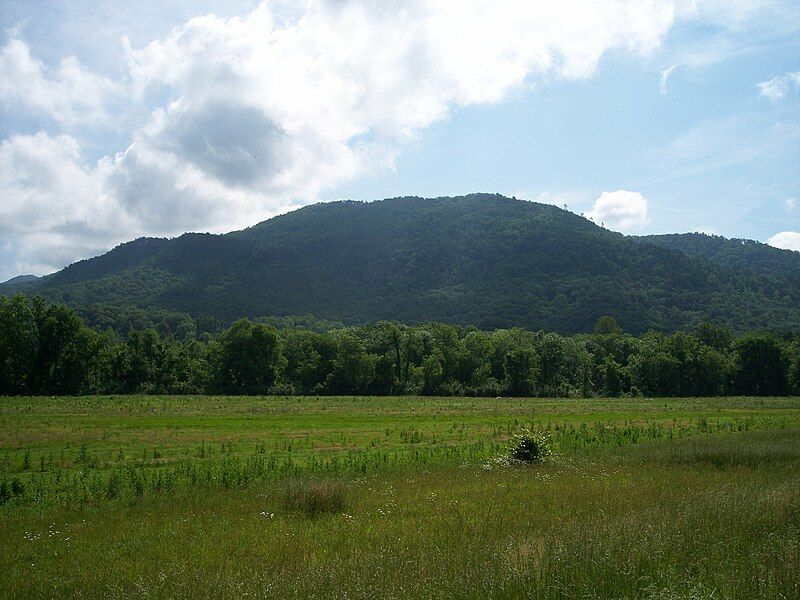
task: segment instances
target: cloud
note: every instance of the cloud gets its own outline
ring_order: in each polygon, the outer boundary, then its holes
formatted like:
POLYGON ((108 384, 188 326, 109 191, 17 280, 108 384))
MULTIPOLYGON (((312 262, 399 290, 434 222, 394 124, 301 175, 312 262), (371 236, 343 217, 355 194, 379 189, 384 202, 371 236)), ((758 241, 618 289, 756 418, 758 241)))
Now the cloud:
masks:
POLYGON ((666 174, 666 178, 672 179, 713 170, 727 168, 773 157, 782 157, 793 151, 800 137, 800 125, 790 120, 775 120, 774 115, 762 112, 749 112, 736 115, 711 118, 697 123, 670 143, 666 150, 655 154, 652 159, 666 174))
POLYGON ((48 69, 41 61, 34 58, 25 42, 13 37, 0 51, 0 102, 12 106, 15 110, 43 114, 60 123, 70 125, 78 122, 95 123, 109 120, 107 104, 120 94, 120 85, 86 71, 74 56, 64 57, 56 69, 48 69))
POLYGON ((785 202, 786 210, 792 212, 790 211, 796 210, 795 209, 797 205, 797 199, 792 197, 785 200, 785 202))
POLYGON ((667 94, 667 84, 668 80, 671 75, 680 65, 675 64, 661 71, 660 78, 660 92, 663 96, 667 94))
MULTIPOLYGON (((113 81, 88 71, 72 56, 52 68, 35 58, 27 44, 14 36, 0 52, 0 101, 11 112, 45 114, 62 128, 27 136, 13 136, 1 143, 0 184, 7 205, 1 208, 3 238, 10 240, 20 264, 40 265, 35 272, 54 269, 136 235, 173 235, 189 230, 228 232, 318 199, 320 192, 362 175, 392 169, 405 143, 462 106, 498 103, 538 79, 580 80, 594 76, 601 58, 610 51, 652 54, 679 18, 734 27, 757 12, 753 2, 698 3, 679 0, 530 2, 473 0, 459 3, 437 0, 396 3, 312 0, 294 6, 265 2, 244 16, 224 19, 211 14, 191 19, 144 47, 124 42, 125 75, 113 81), (126 137, 99 160, 87 160, 81 145, 92 146, 97 123, 125 120, 126 137), (34 160, 29 149, 38 148, 53 161, 51 170, 34 160)), ((602 199, 635 193, 618 191, 598 197, 592 213, 612 226, 627 228, 646 223, 646 208, 628 198, 629 212, 602 199)), ((662 73, 663 90, 673 69, 662 73)), ((562 201, 550 196, 539 201, 562 201)))
POLYGON ((627 230, 634 230, 648 223, 648 201, 641 193, 625 190, 618 190, 611 192, 604 191, 595 201, 592 210, 585 215, 596 223, 612 229, 627 230))
POLYGON ((800 232, 792 231, 783 231, 774 235, 767 240, 767 244, 777 248, 796 251, 800 252, 800 232))
POLYGON ((21 264, 52 269, 134 235, 173 235, 187 230, 226 231, 247 225, 316 199, 321 191, 363 174, 391 168, 404 143, 432 124, 447 118, 455 107, 499 102, 534 78, 584 79, 594 75, 601 57, 612 48, 646 54, 657 48, 677 17, 672 0, 582 2, 570 0, 554 4, 475 1, 462 3, 418 1, 404 4, 313 0, 297 10, 279 13, 266 1, 244 17, 225 19, 210 15, 191 19, 162 38, 138 49, 126 42, 127 76, 116 83, 88 72, 71 56, 52 69, 37 60, 23 41, 12 38, 0 53, 0 99, 13 110, 37 110, 66 127, 83 126, 81 133, 108 116, 109 107, 123 94, 138 115, 145 108, 150 116, 132 131, 125 150, 92 163, 84 161, 77 137, 47 134, 16 136, 3 142, 0 187, 8 200, 3 207, 4 237, 11 239, 21 264))
POLYGON ((785 73, 784 75, 776 76, 766 81, 758 83, 759 95, 774 101, 784 98, 791 90, 800 88, 800 71, 785 73))
POLYGON ((43 133, 32 135, 17 135, 0 143, 0 222, 0 237, 8 240, 7 252, 18 257, 16 266, 19 271, 25 270, 43 272, 73 261, 75 257, 91 255, 124 238, 133 228, 130 221, 103 189, 106 169, 102 163, 88 168, 83 165, 78 142, 68 134, 52 137, 43 133))
POLYGON ((742 59, 745 55, 763 52, 769 45, 769 40, 786 40, 796 38, 800 29, 800 12, 797 8, 797 3, 790 0, 690 0, 676 3, 677 20, 706 28, 705 35, 683 38, 680 44, 672 49, 668 44, 665 50, 671 64, 660 72, 659 91, 666 95, 668 79, 677 68, 700 69, 734 59, 742 59))

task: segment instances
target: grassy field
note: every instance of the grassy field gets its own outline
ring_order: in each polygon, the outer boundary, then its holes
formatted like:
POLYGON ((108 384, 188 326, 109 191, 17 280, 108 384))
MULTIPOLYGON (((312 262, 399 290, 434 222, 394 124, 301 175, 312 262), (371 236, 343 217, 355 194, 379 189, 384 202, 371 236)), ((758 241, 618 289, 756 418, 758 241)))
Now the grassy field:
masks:
POLYGON ((434 398, 93 397, 89 398, 0 398, 0 597, 81 597, 470 598, 799 598, 800 589, 800 400, 792 398, 549 400, 434 398), (523 467, 488 467, 522 426, 551 436, 554 454, 545 464, 523 467))

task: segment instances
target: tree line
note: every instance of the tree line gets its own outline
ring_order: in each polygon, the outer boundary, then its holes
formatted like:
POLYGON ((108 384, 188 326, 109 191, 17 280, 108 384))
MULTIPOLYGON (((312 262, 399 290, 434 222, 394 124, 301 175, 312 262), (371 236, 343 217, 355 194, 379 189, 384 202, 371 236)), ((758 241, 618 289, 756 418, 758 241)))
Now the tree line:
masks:
POLYGON ((151 394, 411 395, 571 397, 765 395, 800 394, 800 335, 789 336, 760 331, 734 336, 729 328, 705 323, 690 331, 667 334, 650 332, 636 337, 622 332, 612 317, 599 318, 594 333, 569 336, 515 328, 490 331, 439 323, 411 325, 389 322, 320 331, 294 324, 280 329, 269 324, 241 319, 225 330, 189 340, 162 334, 153 329, 129 330, 124 336, 111 330, 101 332, 87 326, 72 308, 19 295, 0 299, 0 395, 151 394))

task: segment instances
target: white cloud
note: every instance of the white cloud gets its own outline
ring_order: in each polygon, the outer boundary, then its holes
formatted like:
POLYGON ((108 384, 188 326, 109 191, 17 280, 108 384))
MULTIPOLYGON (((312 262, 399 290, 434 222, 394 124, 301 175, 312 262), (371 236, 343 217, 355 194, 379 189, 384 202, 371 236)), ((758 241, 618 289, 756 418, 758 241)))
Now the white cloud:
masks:
POLYGON ((77 122, 92 123, 108 120, 107 103, 120 93, 120 87, 112 81, 87 72, 73 55, 62 59, 57 69, 48 69, 43 63, 32 56, 26 43, 13 37, 0 51, 0 101, 19 110, 43 113, 58 122, 69 125, 77 122))
POLYGON ((592 209, 586 216, 596 223, 612 229, 627 230, 634 230, 648 223, 648 201, 641 193, 625 190, 619 190, 611 192, 605 191, 596 199, 592 209))
POLYGON ((402 4, 311 1, 288 20, 265 2, 244 18, 222 19, 212 15, 195 18, 141 49, 127 46, 129 78, 118 85, 84 71, 74 58, 64 59, 56 70, 33 58, 25 42, 13 38, 2 50, 0 99, 21 109, 23 102, 65 124, 101 120, 118 86, 125 86, 132 102, 144 105, 158 98, 147 123, 132 133, 129 148, 94 165, 84 163, 75 138, 49 135, 18 136, 4 142, 0 184, 8 201, 3 210, 6 229, 24 263, 59 267, 122 238, 145 234, 172 235, 189 229, 223 231, 244 226, 316 199, 320 191, 364 173, 391 168, 402 143, 448 115, 454 106, 498 102, 533 77, 591 78, 603 53, 615 47, 646 54, 657 47, 675 19, 676 9, 671 0, 584 2, 569 0, 556 4, 475 1, 462 3, 435 1, 402 4), (24 150, 36 146, 53 159, 49 170, 24 150))
POLYGON ((660 84, 659 88, 662 95, 666 95, 668 90, 667 89, 667 83, 669 78, 673 72, 680 66, 676 64, 669 67, 661 71, 660 78, 660 84))
POLYGON ((793 89, 800 87, 800 71, 796 71, 787 73, 783 75, 776 76, 766 81, 757 84, 760 96, 766 97, 771 100, 779 100, 783 98, 793 89))
MULTIPOLYGON (((13 111, 34 110, 48 115, 75 136, 45 135, 15 136, 3 142, 0 185, 6 204, 1 210, 4 237, 11 239, 21 263, 51 269, 135 235, 173 235, 187 230, 224 231, 246 226, 317 198, 321 191, 363 174, 392 168, 404 143, 461 106, 499 102, 537 78, 583 79, 593 76, 603 55, 611 49, 646 54, 658 47, 676 19, 729 19, 734 25, 750 14, 751 1, 723 8, 681 0, 521 2, 513 0, 416 0, 404 3, 311 0, 291 7, 264 2, 246 16, 226 19, 210 15, 194 18, 142 48, 126 44, 127 73, 116 83, 87 71, 71 56, 52 69, 36 58, 24 42, 13 37, 0 52, 0 100, 13 111), (111 106, 125 101, 127 114, 147 114, 145 121, 130 130, 121 152, 95 162, 84 160, 78 140, 91 138, 92 124, 107 120, 111 106), (52 169, 34 159, 31 147, 50 157, 52 169)), ((646 199, 632 192, 617 191, 599 197, 592 213, 612 226, 631 229, 647 221, 646 199)), ((663 74, 664 87, 673 67, 663 74)))
POLYGON ((785 200, 785 202, 786 210, 791 212, 792 211, 796 208, 797 204, 797 200, 796 199, 792 197, 785 200))
POLYGON ((91 255, 126 237, 137 230, 131 221, 104 189, 107 166, 104 162, 88 168, 82 164, 78 142, 72 137, 65 135, 53 137, 43 133, 28 136, 14 136, 0 144, 0 229, 0 237, 8 239, 13 253, 19 257, 17 269, 41 272, 69 263, 77 256, 91 255))
POLYGON ((774 235, 767 240, 767 244, 777 248, 789 250, 800 251, 800 232, 792 231, 783 231, 785 232, 780 232, 774 235))
POLYGON ((652 159, 666 174, 667 178, 673 179, 689 175, 748 163, 758 159, 787 156, 787 152, 793 152, 800 137, 800 125, 790 120, 775 121, 773 115, 761 112, 751 112, 731 116, 717 117, 698 122, 690 129, 676 138, 665 151, 655 154, 652 159))

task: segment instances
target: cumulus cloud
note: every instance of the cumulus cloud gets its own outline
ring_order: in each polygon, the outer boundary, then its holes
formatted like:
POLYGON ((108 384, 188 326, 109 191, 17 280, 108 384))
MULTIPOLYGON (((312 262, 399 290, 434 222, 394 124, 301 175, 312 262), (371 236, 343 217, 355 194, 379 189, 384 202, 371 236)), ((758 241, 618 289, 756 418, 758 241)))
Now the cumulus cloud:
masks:
POLYGON ((592 210, 585 215, 591 220, 606 227, 625 231, 634 230, 648 223, 648 201, 641 193, 625 190, 619 190, 611 192, 605 191, 595 200, 592 210))
POLYGON ((800 252, 800 232, 792 231, 783 231, 774 235, 767 240, 767 244, 777 248, 796 251, 800 252))
MULTIPOLYGON (((102 121, 122 95, 131 112, 148 116, 132 130, 119 152, 96 161, 85 161, 77 141, 90 136, 88 126, 73 137, 49 134, 13 137, 3 142, 0 187, 8 200, 2 211, 4 233, 22 262, 50 270, 136 235, 174 235, 190 229, 221 232, 245 226, 316 199, 321 191, 363 174, 391 168, 404 143, 461 106, 496 103, 538 78, 584 79, 593 76, 603 55, 611 49, 646 54, 657 48, 677 18, 714 19, 706 9, 682 0, 563 0, 557 4, 508 0, 414 0, 404 3, 312 0, 289 9, 264 2, 246 16, 224 19, 211 15, 194 18, 142 48, 125 41, 126 76, 115 83, 87 71, 73 58, 66 58, 55 68, 46 67, 20 39, 11 39, 0 52, 0 100, 15 110, 37 109, 65 127, 102 121), (29 148, 38 147, 54 161, 49 170, 30 156, 29 148)), ((634 192, 607 192, 595 202, 594 217, 615 227, 630 228, 646 222, 646 200, 634 192)))
POLYGON ((92 123, 108 120, 106 108, 109 102, 120 93, 120 86, 107 79, 93 74, 84 69, 74 56, 63 58, 57 68, 49 69, 39 60, 33 57, 27 44, 21 40, 13 38, 0 49, 0 102, 12 106, 16 109, 41 113, 63 124, 73 124, 77 122, 92 123))
POLYGON ((645 54, 657 47, 676 17, 676 5, 670 0, 584 2, 569 0, 552 5, 479 1, 467 2, 421 1, 404 4, 311 1, 289 19, 265 2, 246 16, 224 20, 213 15, 195 18, 142 49, 126 44, 129 77, 117 84, 85 71, 74 58, 65 58, 56 69, 48 69, 21 40, 12 39, 0 53, 0 99, 34 108, 65 124, 101 119, 121 85, 134 103, 146 105, 156 98, 148 122, 132 132, 129 147, 92 165, 83 162, 76 138, 56 135, 17 136, 3 142, 0 185, 8 201, 2 209, 5 231, 26 263, 56 268, 114 242, 141 234, 173 235, 189 229, 224 231, 243 226, 316 199, 321 190, 364 173, 392 167, 402 144, 428 126, 447 117, 455 106, 498 102, 535 76, 575 79, 592 77, 603 54, 614 47, 645 54), (51 160, 48 168, 28 151, 35 147, 51 160))
POLYGON ((779 100, 783 98, 793 89, 800 87, 800 71, 796 71, 787 73, 783 75, 776 76, 766 81, 757 84, 760 96, 766 97, 771 100, 779 100))
POLYGON ((52 137, 44 133, 32 135, 17 135, 0 143, 0 220, 0 237, 7 239, 6 252, 20 257, 16 265, 17 270, 43 272, 72 261, 77 256, 87 256, 106 248, 109 244, 124 238, 133 228, 129 218, 116 210, 115 202, 104 192, 104 181, 108 170, 107 161, 90 167, 84 167, 78 143, 73 137, 66 135, 52 137))

